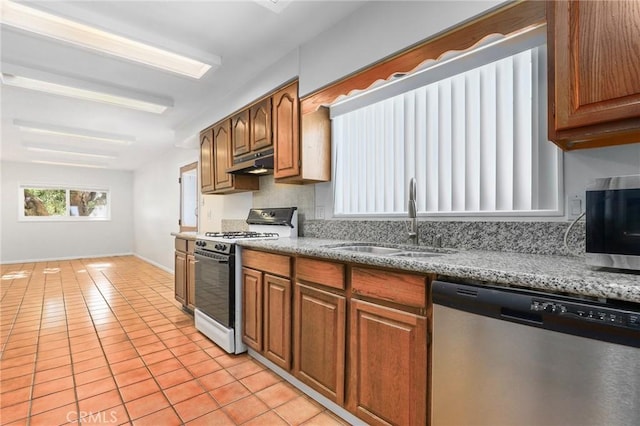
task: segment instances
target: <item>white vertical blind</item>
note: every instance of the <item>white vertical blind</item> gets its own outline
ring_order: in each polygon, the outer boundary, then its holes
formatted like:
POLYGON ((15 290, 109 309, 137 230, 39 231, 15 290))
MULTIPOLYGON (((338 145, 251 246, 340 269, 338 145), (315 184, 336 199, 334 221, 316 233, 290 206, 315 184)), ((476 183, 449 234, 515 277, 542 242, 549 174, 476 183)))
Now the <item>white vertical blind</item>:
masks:
POLYGON ((407 213, 407 190, 409 179, 415 176, 418 186, 418 211, 422 214, 552 214, 558 214, 560 210, 559 150, 544 138, 546 134, 544 108, 545 51, 543 46, 526 50, 337 116, 332 119, 335 176, 334 189, 334 215, 390 215, 407 213))

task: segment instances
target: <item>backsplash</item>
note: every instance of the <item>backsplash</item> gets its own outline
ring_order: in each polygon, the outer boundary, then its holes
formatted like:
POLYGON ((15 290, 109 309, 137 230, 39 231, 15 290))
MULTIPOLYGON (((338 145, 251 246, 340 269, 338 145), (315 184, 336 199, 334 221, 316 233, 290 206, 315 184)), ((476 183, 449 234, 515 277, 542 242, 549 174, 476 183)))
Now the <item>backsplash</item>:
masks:
POLYGON ((305 220, 315 219, 315 194, 314 185, 301 185, 281 184, 275 183, 272 175, 268 175, 260 178, 260 190, 253 193, 253 208, 281 207, 292 207, 294 206, 298 208, 298 220, 300 228, 303 229, 305 220))
MULTIPOLYGON (((564 234, 569 224, 568 222, 503 222, 475 221, 471 222, 451 221, 419 221, 419 245, 438 246, 439 239, 442 247, 525 253, 557 255, 568 255, 563 243, 564 234)), ((376 221, 368 220, 307 220, 302 233, 305 237, 394 243, 398 244, 407 243, 407 230, 408 220, 399 220, 376 221)), ((569 248, 578 253, 584 253, 585 245, 585 222, 578 222, 569 235, 569 248)))

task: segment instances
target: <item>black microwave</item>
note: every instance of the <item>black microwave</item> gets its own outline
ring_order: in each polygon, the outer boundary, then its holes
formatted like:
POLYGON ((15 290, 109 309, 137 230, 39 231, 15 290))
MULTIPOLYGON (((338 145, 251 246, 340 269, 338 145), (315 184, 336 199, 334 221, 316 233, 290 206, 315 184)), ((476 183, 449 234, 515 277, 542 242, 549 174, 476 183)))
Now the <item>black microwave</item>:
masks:
POLYGON ((597 179, 586 189, 586 262, 591 265, 605 267, 640 270, 640 175, 623 176, 597 179))

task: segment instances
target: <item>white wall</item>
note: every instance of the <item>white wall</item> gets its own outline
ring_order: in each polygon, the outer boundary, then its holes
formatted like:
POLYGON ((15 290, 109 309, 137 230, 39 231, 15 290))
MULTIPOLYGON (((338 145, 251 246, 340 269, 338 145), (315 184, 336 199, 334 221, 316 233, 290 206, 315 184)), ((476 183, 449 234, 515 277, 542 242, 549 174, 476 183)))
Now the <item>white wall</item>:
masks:
POLYGON ((0 174, 2 200, 1 207, 0 263, 9 263, 55 259, 90 257, 109 255, 130 254, 133 250, 133 220, 132 207, 133 203, 132 190, 133 174, 127 171, 104 170, 24 163, 2 162, 0 174), (78 185, 109 189, 111 197, 111 221, 63 221, 51 222, 41 221, 27 222, 18 220, 19 210, 23 205, 19 195, 18 186, 25 184, 46 184, 68 186, 78 185))
POLYGON ((369 2, 354 13, 302 46, 300 50, 300 74, 299 94, 303 96, 345 76, 445 30, 499 5, 503 1, 465 1, 452 0, 448 1, 377 1, 369 2))
POLYGON ((585 187, 596 178, 636 174, 640 174, 640 143, 619 146, 571 151, 564 153, 565 181, 565 197, 570 197, 575 194, 580 196, 584 202, 585 187))
POLYGON ((135 171, 133 182, 133 201, 134 239, 133 252, 137 255, 168 270, 174 270, 174 238, 169 234, 179 231, 180 186, 178 182, 181 167, 198 160, 198 151, 194 149, 187 149, 173 148, 160 157, 155 159, 143 167, 135 171))

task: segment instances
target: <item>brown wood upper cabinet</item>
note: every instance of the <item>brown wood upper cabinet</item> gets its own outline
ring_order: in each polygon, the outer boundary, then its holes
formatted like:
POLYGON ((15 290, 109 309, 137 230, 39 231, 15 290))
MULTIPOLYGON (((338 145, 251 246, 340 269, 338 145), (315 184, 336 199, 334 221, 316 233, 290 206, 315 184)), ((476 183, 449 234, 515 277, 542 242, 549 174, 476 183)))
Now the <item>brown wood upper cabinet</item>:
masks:
MULTIPOLYGON (((233 156, 238 156, 244 154, 249 153, 251 149, 250 138, 250 125, 249 110, 243 110, 231 117, 232 134, 233 156)), ((229 166, 230 166, 234 163, 231 162, 229 166)))
POLYGON ((214 175, 213 154, 213 132, 212 127, 208 129, 204 130, 200 133, 200 155, 201 193, 207 193, 215 190, 213 177, 214 175))
POLYGON ((274 145, 274 178, 280 183, 293 183, 298 184, 324 182, 331 180, 331 152, 330 121, 328 108, 323 108, 301 115, 298 93, 298 83, 297 81, 279 90, 273 96, 273 121, 274 145))
POLYGON ((547 1, 549 73, 549 138, 565 149, 575 149, 640 142, 640 1, 547 1))
POLYGON ((227 173, 226 171, 232 164, 232 128, 232 120, 227 119, 217 123, 211 128, 201 132, 200 139, 201 190, 203 194, 221 194, 248 191, 254 191, 259 189, 259 178, 255 176, 242 175, 236 176, 227 173))
POLYGON ((232 127, 232 135, 233 157, 239 157, 253 152, 257 152, 272 146, 272 123, 271 119, 272 115, 271 106, 272 98, 268 97, 235 114, 231 117, 232 127))
POLYGON ((251 151, 258 151, 272 146, 272 100, 270 96, 251 106, 250 111, 250 147, 251 151))
POLYGON ((231 139, 231 133, 230 124, 228 119, 213 127, 214 149, 214 187, 216 191, 223 190, 233 187, 233 176, 227 173, 226 170, 231 164, 231 158, 229 150, 231 139))
POLYGON ((273 94, 273 131, 275 140, 274 151, 275 156, 274 163, 274 178, 278 179, 299 176, 301 163, 299 148, 299 114, 298 83, 295 82, 273 94))

